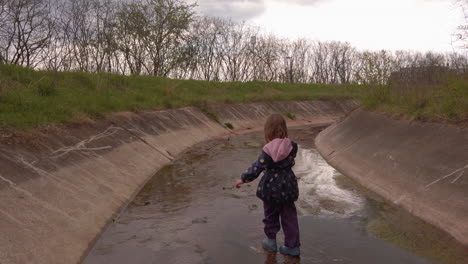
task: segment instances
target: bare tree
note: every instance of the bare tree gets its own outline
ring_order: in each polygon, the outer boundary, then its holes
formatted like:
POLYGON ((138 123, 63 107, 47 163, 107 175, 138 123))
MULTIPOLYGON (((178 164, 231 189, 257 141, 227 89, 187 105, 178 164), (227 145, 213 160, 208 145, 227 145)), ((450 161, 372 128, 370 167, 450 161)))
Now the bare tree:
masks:
POLYGON ((325 43, 321 42, 317 42, 317 43, 313 48, 313 63, 314 67, 313 78, 313 82, 318 83, 330 83, 330 75, 331 75, 329 66, 330 54, 329 46, 325 43))
POLYGON ((38 59, 40 52, 48 46, 51 38, 53 23, 49 16, 51 7, 49 1, 45 0, 18 0, 14 1, 6 1, 2 7, 3 24, 0 30, 1 43, 0 47, 3 60, 9 63, 21 65, 29 67, 34 67, 41 63, 38 59))
POLYGON ((51 0, 51 13, 49 14, 52 21, 54 21, 52 25, 52 30, 50 38, 49 44, 43 51, 40 56, 43 63, 43 67, 48 70, 52 70, 56 71, 61 70, 70 70, 70 44, 69 40, 66 35, 69 30, 70 26, 70 22, 69 17, 65 16, 66 12, 67 3, 60 0, 51 0))
POLYGON ((455 1, 461 9, 462 14, 463 18, 463 24, 458 26, 456 33, 455 32, 454 37, 452 40, 452 45, 456 50, 460 49, 466 52, 468 51, 468 0, 455 0, 455 1))
POLYGON ((6 63, 6 58, 5 56, 6 50, 4 47, 7 43, 4 38, 8 37, 5 35, 4 28, 5 28, 7 23, 8 23, 7 8, 9 6, 8 2, 11 0, 0 0, 0 36, 3 40, 0 40, 0 64, 2 63, 6 63))
POLYGON ((74 1, 69 1, 70 6, 69 7, 66 14, 70 20, 70 27, 66 35, 70 43, 70 52, 73 57, 74 64, 72 67, 82 71, 90 72, 94 70, 91 60, 93 32, 94 23, 91 14, 91 2, 88 0, 78 0, 74 1))
POLYGON ((381 85, 386 84, 391 74, 394 70, 392 66, 393 64, 392 55, 387 51, 383 50, 379 52, 374 52, 366 51, 360 54, 359 59, 359 64, 356 73, 356 82, 363 84, 377 84, 381 85))
POLYGON ((219 18, 209 17, 203 17, 198 19, 192 24, 190 38, 188 39, 185 53, 187 62, 184 66, 185 68, 190 70, 190 78, 194 78, 208 80, 220 80, 220 70, 222 67, 222 62, 221 43, 223 34, 227 32, 226 21, 219 18))
POLYGON ((257 43, 255 49, 255 55, 256 61, 255 65, 256 71, 256 79, 264 81, 277 81, 279 75, 278 71, 280 58, 281 56, 279 51, 281 44, 279 39, 273 35, 269 35, 265 37, 261 37, 257 39, 257 43))
POLYGON ((113 71, 115 55, 117 49, 116 38, 116 6, 114 2, 110 0, 80 0, 70 1, 66 15, 70 21, 66 25, 65 37, 70 44, 70 51, 79 70, 96 72, 105 71, 113 71))
MULTIPOLYGON (((248 81, 252 80, 286 82, 333 84, 346 83, 385 84, 391 73, 409 69, 431 67, 450 68, 465 72, 468 60, 466 54, 454 53, 449 54, 412 52, 404 51, 388 52, 358 51, 348 43, 336 42, 313 42, 303 39, 292 41, 261 33, 260 29, 247 24, 214 17, 195 17, 194 6, 182 0, 0 0, 0 62, 52 70, 79 70, 87 72, 118 72, 124 74, 147 74, 177 78, 222 81, 248 81)), ((468 27, 462 26, 457 34, 459 41, 466 44, 468 27)), ((457 0, 465 11, 468 7, 468 0, 457 0)))
POLYGON ((149 35, 149 31, 147 27, 149 22, 144 12, 144 7, 139 3, 124 3, 117 13, 117 33, 118 39, 117 43, 118 49, 122 52, 124 60, 131 74, 141 74, 144 69, 148 73, 148 70, 145 63, 146 53, 145 41, 149 35))
POLYGON ((457 71, 458 72, 465 73, 468 69, 468 59, 467 57, 457 53, 451 53, 447 55, 447 63, 451 69, 453 69, 457 71))
POLYGON ((114 29, 115 22, 114 20, 115 14, 114 3, 110 0, 92 0, 92 5, 91 9, 94 23, 93 32, 93 37, 91 43, 92 51, 91 55, 93 64, 97 72, 105 71, 112 72, 112 64, 111 59, 116 47, 114 40, 114 36, 116 33, 114 29))
POLYGON ((151 74, 158 76, 167 76, 180 62, 180 48, 184 40, 187 36, 190 23, 194 20, 194 4, 187 4, 181 0, 146 0, 144 7, 145 12, 148 22, 147 29, 148 34, 144 40, 144 44, 151 63, 151 74))
POLYGON ((346 84, 351 82, 351 79, 354 73, 356 61, 356 50, 348 43, 332 42, 328 43, 330 52, 330 61, 331 83, 337 83, 346 84))
POLYGON ((232 21, 227 21, 227 31, 223 32, 221 39, 220 54, 223 58, 223 74, 225 79, 229 81, 244 81, 249 80, 250 75, 252 54, 249 46, 251 37, 254 35, 251 28, 243 22, 241 23, 236 23, 232 21))

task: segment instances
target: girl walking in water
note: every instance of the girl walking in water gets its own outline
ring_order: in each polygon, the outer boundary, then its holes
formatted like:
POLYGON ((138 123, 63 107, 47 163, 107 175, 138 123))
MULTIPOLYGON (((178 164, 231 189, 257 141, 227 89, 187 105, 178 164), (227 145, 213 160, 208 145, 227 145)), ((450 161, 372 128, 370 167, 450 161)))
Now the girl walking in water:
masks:
POLYGON ((294 202, 297 201, 299 194, 297 180, 292 168, 295 163, 295 159, 298 149, 297 144, 288 138, 288 132, 285 120, 280 114, 273 114, 267 119, 264 129, 266 143, 259 157, 246 172, 242 174, 241 179, 237 179, 236 186, 238 189, 242 184, 254 181, 264 170, 264 174, 259 183, 256 194, 264 203, 264 231, 267 238, 262 241, 262 247, 266 250, 276 252, 277 250, 276 236, 282 226, 285 239, 285 245, 279 248, 280 253, 292 256, 300 256, 300 245, 298 221, 296 208, 294 202))

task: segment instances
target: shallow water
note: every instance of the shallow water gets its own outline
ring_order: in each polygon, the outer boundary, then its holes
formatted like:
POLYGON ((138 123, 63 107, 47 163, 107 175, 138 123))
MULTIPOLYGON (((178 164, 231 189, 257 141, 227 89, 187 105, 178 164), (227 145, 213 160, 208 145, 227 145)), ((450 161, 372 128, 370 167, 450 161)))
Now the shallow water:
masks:
POLYGON ((233 188, 234 182, 250 163, 255 160, 263 144, 262 134, 248 134, 225 140, 215 140, 196 145, 181 155, 177 161, 161 170, 148 182, 135 199, 115 222, 111 224, 96 243, 83 263, 289 263, 436 263, 378 239, 368 231, 368 226, 385 206, 368 198, 363 191, 348 182, 338 181, 342 176, 326 163, 314 149, 299 149, 295 169, 301 191, 298 207, 302 247, 301 259, 285 257, 279 254, 267 254, 258 246, 264 237, 262 224, 263 210, 261 201, 254 196, 257 181, 238 189, 233 188))

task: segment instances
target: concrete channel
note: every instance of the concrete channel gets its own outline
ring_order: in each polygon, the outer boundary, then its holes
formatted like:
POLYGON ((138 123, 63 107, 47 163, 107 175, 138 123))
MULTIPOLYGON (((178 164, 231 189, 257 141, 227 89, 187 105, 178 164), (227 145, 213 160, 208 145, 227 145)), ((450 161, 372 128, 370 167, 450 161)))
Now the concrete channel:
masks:
POLYGON ((160 169, 174 160, 176 156, 188 147, 203 141, 261 128, 265 119, 269 114, 277 112, 294 116, 296 120, 290 126, 308 124, 331 124, 359 104, 354 100, 339 101, 309 101, 257 103, 211 106, 202 110, 194 107, 135 113, 115 113, 101 120, 69 125, 65 127, 45 128, 28 135, 2 134, 0 142, 0 234, 0 263, 79 263, 107 225, 113 221, 133 198, 147 181, 160 169), (227 129, 228 123, 233 129, 227 129))
MULTIPOLYGON (((445 233, 429 227, 421 229, 418 234, 438 234, 439 240, 455 250, 448 254, 464 262, 467 248, 456 243, 452 236, 462 242, 466 230, 462 224, 451 229, 417 213, 431 207, 423 206, 418 210, 404 206, 408 198, 400 193, 385 193, 385 188, 377 189, 363 183, 365 179, 356 177, 353 168, 343 167, 350 155, 341 154, 353 148, 353 143, 333 159, 330 153, 340 144, 349 145, 346 141, 336 143, 334 139, 344 139, 347 134, 333 136, 337 125, 333 125, 320 134, 317 140, 317 148, 324 158, 345 175, 355 179, 360 185, 354 184, 325 164, 313 145, 317 127, 324 127, 341 120, 338 124, 345 124, 347 114, 359 106, 355 100, 274 102, 207 106, 202 109, 192 107, 137 113, 115 113, 101 120, 38 131, 32 135, 2 135, 0 144, 0 263, 117 263, 109 260, 133 258, 132 263, 155 263, 167 259, 171 263, 219 263, 220 258, 235 259, 244 251, 246 263, 275 263, 282 260, 262 253, 258 248, 261 231, 259 217, 261 207, 247 187, 239 193, 220 187, 217 182, 204 184, 193 179, 193 186, 178 182, 174 177, 190 167, 189 162, 197 164, 214 162, 214 169, 233 167, 223 178, 217 178, 223 187, 229 188, 228 182, 238 166, 243 166, 252 153, 259 148, 258 134, 250 133, 261 130, 265 119, 270 113, 280 113, 291 118, 288 123, 290 127, 310 127, 295 135, 302 140, 303 165, 296 167, 306 175, 312 174, 306 164, 320 165, 327 176, 318 186, 319 175, 303 177, 302 192, 306 194, 300 202, 303 240, 307 241, 303 263, 362 263, 384 257, 397 262, 377 262, 382 263, 433 263, 434 258, 441 263, 465 263, 449 261, 440 254, 430 254, 387 243, 386 233, 398 234, 401 229, 389 228, 388 222, 395 223, 405 213, 385 213, 388 217, 378 218, 384 210, 397 204, 450 234, 447 238, 445 233), (213 145, 213 153, 237 156, 237 161, 220 161, 211 156, 211 151, 195 153, 196 159, 189 157, 193 147, 214 144, 200 142, 219 142, 213 145), (161 240, 140 237, 142 231, 147 235, 150 223, 161 240), (385 202, 375 198, 370 199, 362 185, 384 196, 385 202), (199 241, 204 235, 213 232, 222 232, 208 241, 199 241), (234 142, 235 148, 216 150, 223 146, 222 142, 234 142), (236 214, 246 223, 240 227, 233 222, 236 214), (330 198, 319 199, 313 194, 328 193, 330 198), (170 195, 167 206, 162 202, 160 195, 170 195), (167 226, 159 224, 158 219, 167 220, 167 226), (246 155, 234 155, 232 150, 238 150, 246 155), (231 251, 217 250, 222 244, 231 251), (231 220, 230 225, 222 225, 223 220, 231 220), (216 199, 211 195, 220 194, 223 199, 216 199), (113 229, 127 225, 128 229, 113 229), (165 252, 164 247, 168 242, 170 247, 165 252), (146 262, 145 256, 155 257, 146 262), (321 189, 328 182, 327 191, 321 189), (341 197, 338 202, 330 197, 341 197), (159 177, 165 184, 159 186, 159 177), (366 253, 355 248, 364 248, 366 253), (348 262, 352 259, 362 262, 348 262)), ((444 213, 457 215, 458 222, 466 219, 466 195, 460 194, 465 188, 466 178, 457 174, 456 195, 446 199, 457 205, 444 213)), ((460 165, 458 160, 440 165, 442 174, 460 165)), ((461 130, 463 136, 458 144, 466 148, 466 130, 461 130)), ((190 171, 185 171, 184 180, 191 182, 190 171)), ((422 151, 421 156, 434 154, 422 151)), ((361 156, 364 165, 368 156, 361 156)), ((374 169, 364 175, 374 175, 374 169)), ((399 173, 398 166, 393 172, 399 173)))

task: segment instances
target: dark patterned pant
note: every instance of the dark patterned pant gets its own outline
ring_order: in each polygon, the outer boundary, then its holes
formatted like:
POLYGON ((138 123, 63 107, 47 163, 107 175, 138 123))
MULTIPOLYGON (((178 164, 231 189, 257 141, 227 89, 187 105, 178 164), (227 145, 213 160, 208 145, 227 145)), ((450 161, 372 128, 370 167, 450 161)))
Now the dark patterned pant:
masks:
POLYGON ((271 239, 276 239, 276 235, 280 230, 281 227, 282 226, 285 238, 285 246, 291 248, 299 247, 300 245, 299 228, 296 208, 294 202, 282 204, 270 204, 264 202, 264 213, 265 217, 263 221, 265 225, 264 231, 267 237, 271 239), (281 219, 281 226, 280 225, 280 217, 281 219))

